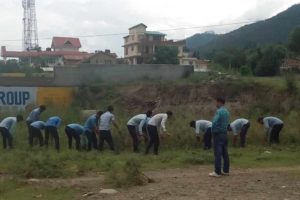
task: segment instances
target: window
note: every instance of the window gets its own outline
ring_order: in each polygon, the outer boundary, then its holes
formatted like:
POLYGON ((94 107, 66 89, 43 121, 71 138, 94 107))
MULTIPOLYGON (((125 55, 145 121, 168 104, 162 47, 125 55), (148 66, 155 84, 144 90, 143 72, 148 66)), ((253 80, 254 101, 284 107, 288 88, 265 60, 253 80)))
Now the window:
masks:
POLYGON ((125 47, 125 55, 128 55, 128 49, 129 48, 125 47))
POLYGON ((131 48, 131 51, 135 51, 133 50, 135 49, 133 45, 131 48))
POLYGON ((128 38, 125 38, 125 43, 128 43, 128 38))
POLYGON ((135 35, 132 35, 131 38, 133 42, 135 39, 135 35))

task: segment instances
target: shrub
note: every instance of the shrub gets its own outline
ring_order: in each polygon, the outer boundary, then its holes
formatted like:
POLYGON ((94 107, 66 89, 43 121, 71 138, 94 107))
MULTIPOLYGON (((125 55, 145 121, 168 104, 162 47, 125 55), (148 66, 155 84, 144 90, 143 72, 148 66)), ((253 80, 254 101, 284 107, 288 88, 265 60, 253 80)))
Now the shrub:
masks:
POLYGON ((144 185, 146 182, 145 177, 141 171, 141 166, 139 162, 137 160, 133 159, 129 159, 126 163, 122 165, 117 165, 119 164, 115 162, 112 167, 110 171, 106 173, 106 179, 105 179, 107 183, 115 187, 127 187, 140 185, 144 185))
POLYGON ((244 65, 244 67, 243 65, 240 69, 240 74, 243 76, 248 76, 252 74, 250 67, 244 65))

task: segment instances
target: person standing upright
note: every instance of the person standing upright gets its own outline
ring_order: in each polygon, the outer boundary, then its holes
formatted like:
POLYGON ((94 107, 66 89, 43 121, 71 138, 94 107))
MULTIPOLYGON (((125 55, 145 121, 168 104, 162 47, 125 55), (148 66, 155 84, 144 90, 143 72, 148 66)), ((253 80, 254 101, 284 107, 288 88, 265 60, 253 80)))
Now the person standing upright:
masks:
POLYGON ((130 135, 131 135, 133 143, 133 151, 137 153, 138 151, 139 153, 138 145, 139 147, 139 136, 140 138, 143 134, 143 128, 146 124, 147 126, 148 119, 150 119, 152 115, 152 111, 147 111, 147 113, 145 114, 140 114, 133 117, 128 121, 127 126, 130 135))
POLYGON ((8 117, 2 120, 0 124, 0 131, 2 135, 3 141, 3 148, 6 149, 8 145, 9 148, 13 148, 13 134, 15 130, 16 123, 19 122, 23 121, 23 116, 19 115, 15 116, 17 117, 8 117))
POLYGON ((99 150, 101 151, 103 150, 104 142, 105 141, 107 142, 111 150, 113 151, 115 150, 112 136, 111 131, 111 124, 113 124, 118 130, 119 128, 116 122, 115 121, 115 117, 113 113, 114 109, 113 106, 108 106, 107 111, 103 114, 100 116, 99 127, 100 134, 99 137, 99 150))
POLYGON ((159 135, 160 129, 162 129, 164 133, 167 133, 166 125, 167 119, 172 117, 173 115, 174 114, 170 111, 166 112, 168 113, 163 113, 157 114, 150 119, 147 126, 147 130, 150 138, 150 140, 145 153, 148 154, 150 150, 150 147, 151 149, 153 145, 153 153, 156 155, 158 155, 158 149, 160 144, 160 140, 159 135))
POLYGON ((227 130, 229 123, 229 119, 230 115, 228 110, 225 107, 225 99, 221 97, 220 97, 216 99, 216 104, 217 110, 213 119, 212 124, 212 132, 214 144, 214 165, 215 167, 214 172, 210 173, 209 172, 209 176, 214 177, 219 177, 222 175, 229 175, 229 170, 230 164, 228 152, 228 143, 227 130), (223 161, 223 172, 221 168, 222 164, 222 159, 223 161))
POLYGON ((55 147, 58 152, 60 150, 60 146, 59 135, 58 130, 57 130, 61 124, 62 121, 61 118, 57 116, 53 116, 48 119, 45 126, 45 146, 48 147, 49 135, 51 135, 54 140, 55 143, 55 147))

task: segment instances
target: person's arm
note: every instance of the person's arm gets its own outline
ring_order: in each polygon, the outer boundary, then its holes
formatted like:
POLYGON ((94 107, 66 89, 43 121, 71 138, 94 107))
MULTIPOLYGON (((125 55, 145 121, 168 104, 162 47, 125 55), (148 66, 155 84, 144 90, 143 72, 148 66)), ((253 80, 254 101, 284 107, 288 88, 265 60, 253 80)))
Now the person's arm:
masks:
POLYGON ((143 120, 142 120, 139 125, 139 130, 138 128, 139 132, 139 133, 142 137, 143 133, 143 128, 147 120, 147 118, 143 120))
POLYGON ((212 127, 216 126, 216 125, 218 122, 220 118, 220 114, 218 110, 217 110, 213 119, 212 123, 212 127))
POLYGON ((114 114, 113 116, 112 114, 111 121, 112 123, 115 128, 119 130, 119 127, 115 120, 114 114))
POLYGON ((167 132, 166 125, 165 125, 168 117, 167 116, 163 116, 163 118, 161 122, 161 126, 164 133, 166 133, 167 132))

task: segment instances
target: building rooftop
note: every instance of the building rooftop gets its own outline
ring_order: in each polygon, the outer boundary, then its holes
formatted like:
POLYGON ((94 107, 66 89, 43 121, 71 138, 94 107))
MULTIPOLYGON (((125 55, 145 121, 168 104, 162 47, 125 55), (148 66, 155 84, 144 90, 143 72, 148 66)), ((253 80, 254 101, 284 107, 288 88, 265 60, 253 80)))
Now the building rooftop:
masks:
POLYGON ((151 35, 157 35, 166 36, 166 34, 156 31, 146 31, 146 34, 151 35))
POLYGON ((81 44, 80 40, 79 38, 65 37, 53 37, 52 43, 51 47, 53 48, 57 48, 70 47, 70 46, 75 48, 79 48, 78 49, 82 47, 81 44))
POLYGON ((146 29, 147 27, 145 24, 141 23, 139 24, 134 26, 128 29, 130 30, 136 28, 140 26, 144 26, 146 29))

